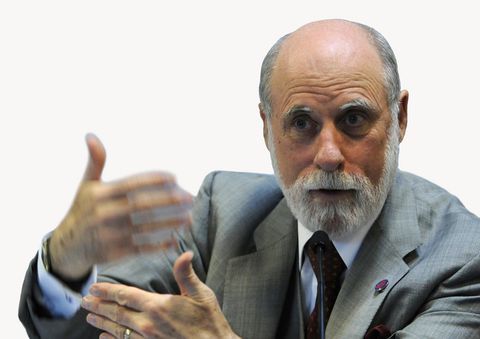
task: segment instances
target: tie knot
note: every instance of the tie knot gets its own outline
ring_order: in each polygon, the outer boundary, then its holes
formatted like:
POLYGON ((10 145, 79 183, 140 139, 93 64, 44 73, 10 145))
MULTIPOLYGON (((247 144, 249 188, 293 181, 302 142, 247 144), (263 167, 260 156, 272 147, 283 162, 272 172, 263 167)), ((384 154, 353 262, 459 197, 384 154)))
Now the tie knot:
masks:
POLYGON ((318 280, 320 271, 320 264, 322 264, 322 269, 329 275, 332 269, 334 269, 337 275, 344 270, 344 263, 334 245, 326 233, 322 231, 316 231, 307 242, 305 248, 306 253, 312 265, 313 270, 318 280), (318 262, 319 258, 321 258, 322 262, 318 262))
POLYGON ((318 253, 319 250, 322 250, 323 253, 327 253, 331 251, 334 246, 327 234, 323 231, 316 231, 310 238, 307 242, 306 245, 307 250, 309 249, 313 250, 314 253, 318 253))

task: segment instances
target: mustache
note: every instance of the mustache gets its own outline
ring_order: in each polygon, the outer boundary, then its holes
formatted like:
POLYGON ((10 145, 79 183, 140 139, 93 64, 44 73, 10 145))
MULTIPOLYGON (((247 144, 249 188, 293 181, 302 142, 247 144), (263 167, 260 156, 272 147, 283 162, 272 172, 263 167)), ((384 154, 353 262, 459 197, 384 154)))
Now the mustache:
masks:
POLYGON ((350 174, 338 171, 334 172, 326 172, 322 170, 318 170, 303 177, 297 181, 296 185, 298 185, 305 190, 322 190, 320 189, 329 190, 361 190, 365 188, 365 186, 370 184, 370 180, 364 176, 356 174, 350 174))

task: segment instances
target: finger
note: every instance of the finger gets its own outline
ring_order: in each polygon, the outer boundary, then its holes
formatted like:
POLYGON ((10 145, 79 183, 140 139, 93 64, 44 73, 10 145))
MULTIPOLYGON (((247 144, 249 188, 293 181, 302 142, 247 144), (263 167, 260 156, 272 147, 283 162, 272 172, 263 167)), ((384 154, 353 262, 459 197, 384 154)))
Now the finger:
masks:
POLYGON ((115 197, 124 195, 130 192, 143 190, 156 189, 167 189, 176 187, 175 177, 171 173, 156 171, 158 172, 151 172, 138 174, 119 180, 109 182, 104 185, 103 189, 100 193, 99 197, 104 199, 107 198, 115 197))
POLYGON ((154 244, 161 243, 175 236, 175 232, 180 232, 188 230, 191 225, 191 218, 190 213, 186 213, 180 218, 170 219, 161 221, 156 223, 149 223, 132 226, 132 234, 131 236, 134 244, 138 245, 149 244, 154 244))
MULTIPOLYGON (((117 337, 114 336, 109 333, 105 332, 103 332, 99 337, 99 339, 117 339, 117 337)), ((132 331, 129 338, 132 339, 143 339, 144 337, 132 331)), ((124 339, 124 332, 121 337, 119 337, 120 339, 124 339)))
POLYGON ((148 195, 137 196, 134 200, 128 199, 123 199, 107 200, 96 205, 93 211, 93 218, 89 221, 93 224, 104 224, 111 223, 117 219, 129 216, 131 216, 134 224, 153 222, 158 220, 179 217, 184 217, 186 212, 190 210, 192 206, 192 196, 181 191, 159 191, 155 193, 150 192, 148 195), (162 215, 166 212, 166 218, 162 215))
MULTIPOLYGON (((145 225, 151 225, 152 229, 157 229, 163 225, 165 227, 183 223, 189 223, 192 205, 189 201, 189 197, 182 198, 181 196, 175 204, 165 205, 158 205, 151 208, 147 208, 140 210, 130 212, 131 223, 136 226, 145 225)), ((148 228, 150 226, 144 226, 148 228)))
POLYGON ((123 325, 127 325, 129 324, 127 312, 128 309, 114 302, 110 301, 106 301, 103 299, 95 297, 91 295, 86 295, 88 296, 83 297, 81 302, 81 306, 88 311, 100 316, 107 318, 115 322, 123 325))
POLYGON ((157 252, 167 250, 174 250, 178 248, 178 244, 174 234, 181 229, 187 229, 190 225, 190 219, 180 219, 161 222, 157 224, 151 224, 134 226, 127 220, 119 220, 111 224, 96 228, 95 238, 101 240, 102 245, 97 252, 97 258, 98 262, 103 262, 110 261, 134 254, 157 252))
POLYGON ((101 141, 96 135, 90 133, 85 136, 89 154, 89 158, 87 166, 85 171, 83 181, 93 180, 100 180, 103 169, 105 164, 106 156, 106 152, 104 147, 101 141))
POLYGON ((146 219, 141 223, 137 223, 141 218, 135 218, 130 214, 120 216, 116 218, 103 220, 97 222, 103 226, 98 227, 97 236, 107 242, 121 240, 124 238, 131 237, 132 234, 141 234, 147 236, 158 231, 166 230, 170 233, 175 230, 188 228, 192 223, 192 216, 190 211, 186 211, 182 212, 179 207, 178 215, 170 218, 162 216, 157 216, 158 212, 156 210, 150 211, 145 211, 145 215, 143 215, 141 219, 146 219))
POLYGON ((106 245, 104 249, 100 254, 99 262, 107 262, 116 260, 127 256, 158 252, 163 251, 174 250, 178 248, 177 241, 172 238, 166 238, 156 243, 153 243, 145 241, 141 241, 141 243, 136 243, 137 240, 130 239, 122 242, 118 242, 114 244, 110 244, 106 245))
POLYGON ((102 299, 104 301, 109 301, 117 303, 118 305, 125 306, 132 309, 132 310, 141 311, 143 310, 143 305, 148 302, 151 298, 151 293, 142 290, 137 288, 124 285, 108 283, 96 283, 91 286, 89 291, 92 296, 102 299))
POLYGON ((106 333, 101 335, 100 338, 116 338, 123 339, 126 330, 128 327, 131 331, 130 336, 131 339, 142 338, 136 331, 127 326, 120 325, 109 319, 104 317, 97 314, 89 313, 86 319, 88 323, 97 328, 101 330, 106 331, 106 333))
POLYGON ((186 295, 191 297, 195 299, 204 297, 203 296, 205 286, 200 280, 194 271, 191 263, 193 256, 193 252, 187 251, 178 257, 174 265, 173 271, 175 279, 180 289, 182 295, 186 295))
POLYGON ((128 257, 133 255, 137 256, 137 255, 161 252, 167 252, 166 255, 169 256, 174 256, 178 255, 178 241, 168 238, 161 242, 152 244, 150 243, 134 244, 131 242, 122 246, 119 243, 117 246, 113 246, 109 245, 107 249, 100 253, 97 262, 102 263, 109 262, 128 257))
POLYGON ((123 215, 116 217, 107 217, 103 220, 99 220, 91 221, 90 223, 94 223, 101 224, 104 231, 108 234, 114 232, 115 235, 122 232, 120 231, 128 231, 128 234, 137 233, 144 233, 153 232, 160 229, 176 229, 182 226, 190 226, 192 222, 192 215, 189 205, 182 205, 178 206, 171 206, 159 207, 140 212, 133 212, 128 214, 122 213, 123 215))
POLYGON ((115 339, 117 338, 109 333, 105 332, 104 332, 100 334, 99 339, 115 339))
POLYGON ((187 227, 191 225, 192 221, 191 212, 183 212, 177 217, 175 217, 153 222, 148 222, 136 225, 134 231, 137 234, 148 234, 163 229, 167 229, 171 231, 178 228, 187 227))
MULTIPOLYGON (((116 339, 116 337, 115 337, 109 333, 105 332, 104 332, 100 334, 99 339, 116 339)), ((122 336, 121 338, 123 339, 122 336)))
POLYGON ((139 312, 136 311, 125 306, 120 305, 117 303, 112 301, 108 301, 91 295, 88 295, 82 298, 81 306, 88 311, 97 315, 107 318, 116 323, 130 328, 135 327, 136 320, 138 321, 139 316, 139 312))

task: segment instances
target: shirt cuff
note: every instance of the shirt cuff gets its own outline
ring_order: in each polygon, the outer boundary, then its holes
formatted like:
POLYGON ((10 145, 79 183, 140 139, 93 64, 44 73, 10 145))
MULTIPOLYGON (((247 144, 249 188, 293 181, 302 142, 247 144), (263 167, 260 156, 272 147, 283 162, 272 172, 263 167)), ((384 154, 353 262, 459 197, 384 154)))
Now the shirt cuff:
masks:
MULTIPOLYGON (((94 266, 90 275, 81 289, 80 293, 72 290, 60 280, 48 272, 46 270, 42 258, 42 248, 40 247, 37 258, 37 262, 38 284, 42 293, 42 303, 47 309, 53 317, 60 318, 70 318, 77 312, 80 307, 82 297, 88 294, 88 291, 91 285, 97 281, 97 271, 96 266, 94 266)), ((42 241, 51 236, 51 232, 44 237, 42 241)))

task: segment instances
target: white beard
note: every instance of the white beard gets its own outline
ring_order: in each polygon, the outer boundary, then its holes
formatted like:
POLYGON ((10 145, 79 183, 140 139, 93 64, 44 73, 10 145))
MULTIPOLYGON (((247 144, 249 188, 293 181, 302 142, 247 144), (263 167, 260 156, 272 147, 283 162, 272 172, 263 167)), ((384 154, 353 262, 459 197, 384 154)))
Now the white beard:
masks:
POLYGON ((378 217, 395 178, 398 165, 399 143, 399 127, 397 119, 392 119, 392 123, 389 129, 383 169, 378 185, 373 185, 368 177, 340 172, 327 172, 321 169, 304 177, 299 178, 287 188, 280 173, 276 157, 271 128, 269 122, 269 145, 273 169, 290 209, 295 217, 306 227, 313 232, 323 230, 333 239, 339 239, 348 237, 361 227, 369 226, 378 217), (319 201, 308 191, 317 189, 345 189, 354 190, 353 197, 333 202, 319 201))

